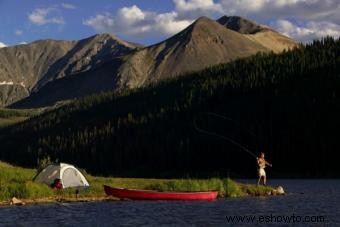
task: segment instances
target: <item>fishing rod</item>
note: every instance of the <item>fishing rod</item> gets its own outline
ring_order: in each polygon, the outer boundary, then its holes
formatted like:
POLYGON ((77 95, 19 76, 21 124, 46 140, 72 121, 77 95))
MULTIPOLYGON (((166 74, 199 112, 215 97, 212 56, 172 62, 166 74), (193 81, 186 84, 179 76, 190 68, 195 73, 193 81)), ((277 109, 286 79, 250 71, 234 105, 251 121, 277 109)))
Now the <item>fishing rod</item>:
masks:
MULTIPOLYGON (((194 118, 193 123, 195 129, 199 132, 203 134, 214 136, 227 141, 237 146, 250 155, 258 160, 258 157, 252 152, 244 146, 241 144, 230 138, 219 134, 214 132, 210 132, 199 127, 198 126, 196 120, 196 118, 194 118)), ((207 112, 203 113, 200 114, 204 114, 209 115, 221 118, 226 120, 233 121, 232 119, 222 115, 210 112, 207 112)), ((266 161, 266 164, 271 167, 273 165, 266 161)), ((250 133, 255 136, 255 134, 249 130, 246 130, 250 133)))

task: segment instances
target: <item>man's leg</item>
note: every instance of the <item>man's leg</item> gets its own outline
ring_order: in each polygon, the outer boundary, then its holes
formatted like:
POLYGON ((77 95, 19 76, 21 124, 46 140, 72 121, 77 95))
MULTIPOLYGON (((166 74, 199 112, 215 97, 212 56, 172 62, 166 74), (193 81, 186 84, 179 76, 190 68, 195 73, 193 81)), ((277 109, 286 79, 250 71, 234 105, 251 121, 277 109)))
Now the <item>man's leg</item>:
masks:
POLYGON ((266 185, 266 175, 264 175, 263 178, 263 185, 266 185))

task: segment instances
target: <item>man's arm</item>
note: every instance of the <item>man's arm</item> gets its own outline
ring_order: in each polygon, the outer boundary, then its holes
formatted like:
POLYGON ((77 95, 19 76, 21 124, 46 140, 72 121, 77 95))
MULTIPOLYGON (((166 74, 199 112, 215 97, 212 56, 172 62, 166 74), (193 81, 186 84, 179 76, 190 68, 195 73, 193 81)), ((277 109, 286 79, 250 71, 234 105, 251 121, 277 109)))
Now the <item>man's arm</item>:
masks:
POLYGON ((272 164, 268 163, 270 162, 265 161, 266 165, 267 165, 271 167, 272 167, 272 164))

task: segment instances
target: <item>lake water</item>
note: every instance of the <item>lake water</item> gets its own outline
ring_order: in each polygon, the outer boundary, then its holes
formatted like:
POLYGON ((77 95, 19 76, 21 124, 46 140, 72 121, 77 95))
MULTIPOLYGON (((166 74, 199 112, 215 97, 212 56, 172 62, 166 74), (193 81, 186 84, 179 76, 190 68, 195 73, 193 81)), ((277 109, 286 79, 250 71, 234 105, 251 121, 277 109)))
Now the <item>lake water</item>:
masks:
MULTIPOLYGON (((340 226, 340 180, 272 180, 268 182, 272 185, 282 185, 287 192, 286 196, 246 198, 234 198, 222 199, 212 202, 176 202, 156 201, 152 202, 144 201, 123 201, 57 204, 31 205, 19 207, 0 207, 0 225, 11 226, 245 226, 268 226, 272 225, 287 226, 340 226), (250 218, 242 221, 231 220, 234 216, 238 218, 250 218), (254 216, 255 222, 251 220, 254 216)), ((244 182, 253 183, 256 180, 240 180, 244 182)))

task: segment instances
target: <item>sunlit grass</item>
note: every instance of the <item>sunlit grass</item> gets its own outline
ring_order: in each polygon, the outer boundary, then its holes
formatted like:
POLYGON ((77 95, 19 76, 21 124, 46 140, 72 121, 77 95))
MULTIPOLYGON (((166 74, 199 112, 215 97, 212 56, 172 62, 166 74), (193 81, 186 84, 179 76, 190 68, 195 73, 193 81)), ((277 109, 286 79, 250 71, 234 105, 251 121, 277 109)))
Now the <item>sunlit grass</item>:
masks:
POLYGON ((202 191, 219 191, 219 197, 239 197, 248 195, 255 196, 267 195, 272 189, 271 187, 260 186, 248 184, 241 184, 234 181, 228 178, 225 179, 214 178, 210 179, 182 179, 162 182, 158 182, 147 187, 147 189, 162 191, 179 191, 183 192, 202 191))
POLYGON ((19 123, 29 118, 27 117, 11 117, 9 118, 0 118, 0 128, 2 128, 12 125, 19 123))
POLYGON ((42 108, 36 109, 14 109, 0 108, 0 128, 2 128, 16 124, 21 122, 33 116, 40 114, 43 110, 42 108))
MULTIPOLYGON (((79 190, 78 198, 89 198, 106 197, 102 185, 109 185, 114 187, 118 187, 140 189, 148 189, 162 191, 182 191, 186 192, 199 191, 219 191, 219 197, 237 197, 249 195, 259 196, 260 195, 267 195, 271 188, 267 187, 238 183, 230 179, 221 179, 217 178, 207 179, 155 179, 129 178, 97 177, 86 174, 85 175, 90 184, 90 187, 79 190)), ((36 170, 16 167, 0 161, 0 201, 5 201, 15 197, 22 199, 42 199, 46 198, 53 199, 62 199, 75 198, 75 189, 66 189, 57 191, 44 184, 36 183, 32 181, 37 172, 36 170)))

